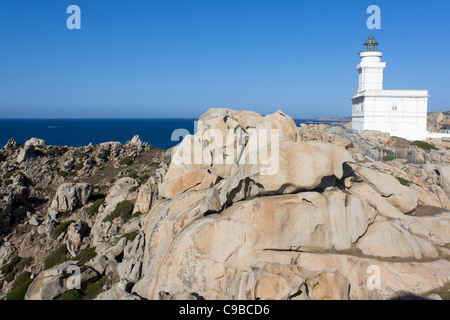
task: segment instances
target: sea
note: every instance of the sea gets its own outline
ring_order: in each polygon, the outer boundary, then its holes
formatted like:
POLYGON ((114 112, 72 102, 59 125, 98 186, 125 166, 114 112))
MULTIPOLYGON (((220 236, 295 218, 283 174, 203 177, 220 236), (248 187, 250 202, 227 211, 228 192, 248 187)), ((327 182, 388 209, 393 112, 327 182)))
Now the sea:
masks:
MULTIPOLYGON (((148 118, 146 119, 0 119, 0 147, 4 146, 12 136, 20 143, 24 143, 29 139, 33 137, 42 139, 46 141, 51 145, 75 147, 85 146, 90 144, 97 145, 103 142, 115 141, 123 143, 131 140, 134 135, 139 135, 142 141, 159 148, 168 149, 176 145, 181 141, 180 134, 195 134, 195 119, 179 118, 181 119, 169 118, 165 119, 157 118, 148 118)), ((332 121, 322 121, 311 119, 296 119, 297 126, 303 123, 329 123, 332 121)))

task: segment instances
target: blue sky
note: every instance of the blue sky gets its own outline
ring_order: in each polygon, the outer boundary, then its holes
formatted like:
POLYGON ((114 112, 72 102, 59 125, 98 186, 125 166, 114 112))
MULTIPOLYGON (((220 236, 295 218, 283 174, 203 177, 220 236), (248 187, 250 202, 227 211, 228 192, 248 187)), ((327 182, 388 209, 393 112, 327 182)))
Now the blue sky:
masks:
POLYGON ((385 70, 385 89, 426 89, 430 91, 429 111, 450 111, 450 40, 450 0, 419 1, 409 0, 382 1, 349 0, 345 1, 301 0, 80 0, 0 0, 0 117, 133 117, 197 117, 211 107, 224 107, 253 110, 264 115, 280 109, 295 118, 310 118, 326 116, 349 116, 351 112, 351 97, 357 88, 358 52, 371 32, 366 28, 367 7, 372 4, 380 6, 382 13, 382 29, 373 32, 381 47, 387 66, 385 70), (81 8, 81 30, 67 30, 67 7, 73 3, 81 8))

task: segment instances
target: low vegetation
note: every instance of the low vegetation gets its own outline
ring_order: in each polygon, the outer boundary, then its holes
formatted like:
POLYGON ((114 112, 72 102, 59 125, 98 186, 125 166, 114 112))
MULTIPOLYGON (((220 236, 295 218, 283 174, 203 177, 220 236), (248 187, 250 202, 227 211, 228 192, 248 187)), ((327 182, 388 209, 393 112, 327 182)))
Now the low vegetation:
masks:
POLYGON ((121 165, 130 165, 132 162, 132 160, 130 156, 127 156, 123 158, 119 161, 120 166, 121 165))
POLYGON ((124 221, 125 222, 129 220, 134 206, 132 202, 128 200, 126 200, 117 204, 117 205, 113 212, 106 217, 104 218, 103 222, 111 221, 119 217, 121 217, 124 221))
POLYGON ((84 164, 82 162, 78 162, 80 163, 75 164, 74 168, 77 172, 78 171, 84 168, 84 164))
POLYGON ((88 286, 86 290, 86 294, 91 298, 95 298, 103 289, 107 281, 107 277, 105 276, 98 281, 88 286))
POLYGON ((61 234, 66 232, 70 224, 75 223, 75 221, 74 220, 71 220, 64 222, 58 225, 55 229, 51 231, 51 236, 55 238, 56 238, 61 234))
POLYGON ((64 178, 71 176, 73 176, 76 174, 73 172, 69 172, 64 170, 60 170, 56 173, 60 176, 64 178))
POLYGON ((416 141, 410 144, 413 146, 416 146, 421 148, 426 151, 433 150, 440 150, 437 147, 431 144, 424 141, 416 141))
POLYGON ((34 259, 30 257, 24 258, 22 258, 18 256, 13 256, 10 262, 2 267, 1 272, 5 277, 4 280, 8 282, 9 283, 13 281, 15 277, 19 272, 23 271, 23 269, 31 264, 33 260, 34 259))
POLYGON ((425 293, 420 295, 427 297, 431 295, 436 294, 440 296, 443 300, 450 300, 450 283, 447 283, 447 284, 440 288, 435 289, 431 291, 425 293))
POLYGON ((408 180, 401 177, 399 177, 395 176, 395 177, 402 185, 406 186, 410 186, 411 182, 408 180))
POLYGON ((108 149, 101 149, 98 155, 96 156, 100 159, 103 160, 107 160, 110 154, 110 150, 108 149))
POLYGON ((131 232, 123 235, 124 239, 125 238, 130 242, 134 240, 139 233, 138 231, 133 231, 135 232, 131 232))
POLYGON ((151 161, 152 162, 148 162, 147 165, 147 166, 159 168, 160 167, 160 163, 159 162, 155 162, 151 161))
POLYGON ((3 175, 3 179, 6 180, 8 180, 10 178, 14 175, 15 171, 11 171, 3 175))
POLYGON ((134 186, 130 188, 129 191, 131 193, 135 192, 138 188, 137 186, 134 186))
POLYGON ((12 289, 6 296, 6 300, 23 300, 28 289, 28 288, 33 281, 33 279, 31 279, 31 274, 28 272, 22 272, 17 278, 13 284, 12 289))
POLYGON ((95 250, 95 248, 88 247, 80 251, 76 257, 75 256, 74 260, 79 261, 83 264, 84 264, 96 256, 97 254, 95 250))
POLYGON ((89 207, 85 210, 91 215, 96 215, 98 213, 100 206, 104 204, 105 200, 105 198, 102 198, 95 200, 95 202, 89 207))
POLYGON ((69 150, 63 147, 53 146, 55 147, 50 147, 50 149, 44 153, 48 154, 46 155, 49 155, 57 157, 62 155, 69 150))
POLYGON ((82 295, 79 290, 75 289, 68 291, 61 295, 57 300, 81 300, 82 296, 82 295))
POLYGON ((44 261, 44 270, 50 269, 51 268, 64 262, 69 260, 69 256, 66 245, 62 244, 48 255, 46 259, 44 261))

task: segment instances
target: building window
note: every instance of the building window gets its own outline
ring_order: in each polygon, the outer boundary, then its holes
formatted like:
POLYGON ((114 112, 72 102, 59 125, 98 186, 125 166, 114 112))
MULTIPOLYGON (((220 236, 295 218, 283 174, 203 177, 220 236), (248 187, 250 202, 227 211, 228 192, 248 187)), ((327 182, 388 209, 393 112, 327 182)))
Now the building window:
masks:
POLYGON ((394 103, 392 106, 392 111, 397 111, 397 104, 394 103))

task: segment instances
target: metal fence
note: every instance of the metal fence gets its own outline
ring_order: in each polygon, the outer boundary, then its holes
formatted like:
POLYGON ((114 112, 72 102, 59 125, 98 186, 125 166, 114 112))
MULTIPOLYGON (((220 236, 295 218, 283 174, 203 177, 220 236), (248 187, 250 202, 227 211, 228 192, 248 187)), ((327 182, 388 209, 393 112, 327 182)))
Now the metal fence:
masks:
POLYGON ((373 144, 363 137, 356 131, 341 124, 331 124, 331 133, 340 135, 351 141, 354 146, 355 147, 362 151, 363 155, 370 160, 380 162, 390 161, 398 159, 402 159, 407 163, 415 164, 434 163, 446 163, 450 162, 450 155, 447 151, 423 150, 419 150, 416 148, 400 148, 380 147, 373 144))

